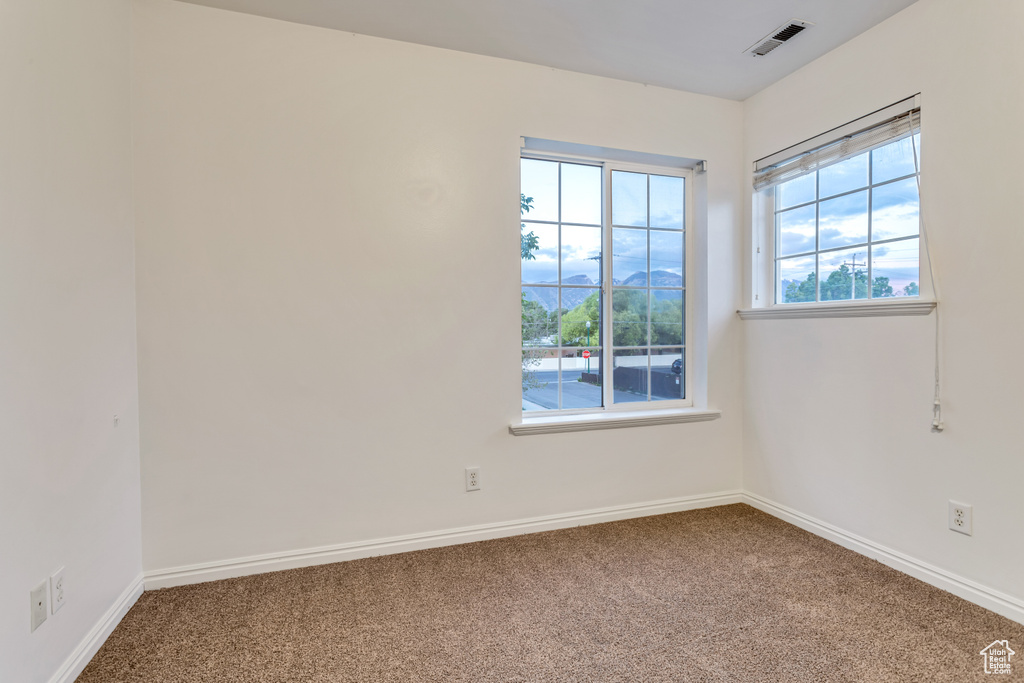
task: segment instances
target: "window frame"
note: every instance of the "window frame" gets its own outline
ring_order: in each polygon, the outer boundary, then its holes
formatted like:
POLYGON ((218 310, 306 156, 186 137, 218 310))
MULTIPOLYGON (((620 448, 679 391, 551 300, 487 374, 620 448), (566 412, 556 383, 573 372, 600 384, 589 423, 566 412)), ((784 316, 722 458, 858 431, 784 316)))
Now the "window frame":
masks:
MULTIPOLYGON (((596 166, 601 168, 601 263, 600 362, 603 369, 614 371, 614 336, 612 328, 612 311, 615 287, 612 282, 613 259, 606 256, 612 254, 613 235, 611 178, 614 171, 620 171, 682 178, 684 182, 683 207, 683 281, 681 289, 683 300, 683 333, 682 346, 684 399, 650 400, 650 349, 663 346, 650 344, 651 316, 651 298, 648 294, 648 345, 648 400, 624 403, 614 403, 614 384, 611 373, 602 372, 602 406, 594 408, 521 410, 523 421, 579 416, 624 415, 652 412, 675 411, 694 408, 695 325, 696 305, 691 299, 695 279, 694 246, 694 172, 691 168, 664 166, 569 154, 551 154, 523 149, 520 153, 520 165, 523 159, 596 166)), ((557 287, 561 287, 561 230, 559 230, 558 256, 559 262, 559 277, 557 287)), ((559 353, 559 405, 561 405, 561 368, 562 358, 559 353)), ((562 320, 559 315, 557 332, 561 349, 562 320)), ((521 216, 521 222, 529 224, 530 220, 528 214, 521 216)), ((650 272, 650 245, 648 236, 648 276, 650 272)), ((648 224, 650 205, 650 190, 648 185, 648 224)), ((520 276, 520 289, 531 286, 522 282, 520 276)), ((647 293, 653 291, 648 280, 647 293)), ((652 228, 648 225, 645 229, 649 235, 652 228)), ((556 224, 561 227, 561 219, 556 224)), ((636 229, 640 226, 627 226, 636 229)))
MULTIPOLYGON (((927 239, 922 216, 921 176, 923 172, 920 151, 920 141, 922 136, 920 95, 915 95, 778 152, 755 162, 755 176, 763 169, 773 169, 769 164, 784 166, 791 161, 836 144, 847 136, 879 129, 895 118, 910 116, 915 125, 909 134, 890 138, 860 151, 870 156, 874 150, 902 139, 915 138, 915 172, 876 183, 871 182, 848 192, 820 198, 817 179, 814 200, 785 209, 789 210, 801 206, 815 206, 815 249, 798 255, 814 256, 816 271, 815 302, 782 302, 781 283, 777 277, 778 262, 799 254, 778 255, 778 228, 775 209, 776 189, 781 183, 753 191, 751 212, 753 232, 751 308, 738 310, 741 319, 776 318, 859 317, 902 315, 928 315, 936 306, 927 263, 927 239), (916 236, 903 236, 873 243, 870 228, 867 242, 824 250, 824 253, 860 248, 865 252, 878 244, 918 239, 918 294, 887 297, 872 297, 872 268, 869 257, 868 278, 868 297, 859 299, 821 300, 820 237, 818 222, 820 203, 864 190, 873 195, 873 189, 914 178, 918 187, 918 228, 916 236)), ((872 219, 870 201, 867 209, 869 225, 872 219)), ((820 167, 808 173, 818 174, 820 167)))
MULTIPOLYGON (((767 195, 766 200, 767 219, 770 223, 769 253, 772 296, 771 305, 784 307, 850 304, 917 300, 921 298, 922 260, 920 213, 920 161, 919 142, 915 142, 915 172, 876 183, 872 182, 873 160, 872 154, 875 150, 903 139, 919 137, 919 131, 908 136, 888 141, 864 151, 868 156, 868 183, 860 187, 824 197, 820 197, 820 177, 815 178, 815 199, 776 210, 775 204, 780 184, 762 191, 767 195), (880 245, 909 241, 918 239, 918 294, 889 297, 872 297, 874 267, 871 256, 873 248, 880 245), (873 238, 874 217, 873 212, 873 201, 875 189, 905 181, 915 179, 918 189, 918 231, 914 234, 879 240, 873 238), (867 241, 821 249, 821 207, 822 203, 854 195, 861 192, 867 192, 867 205, 865 213, 867 224, 867 241), (867 296, 863 298, 821 300, 822 255, 846 250, 864 250, 867 255, 867 296), (808 252, 801 252, 780 256, 778 252, 780 227, 778 216, 786 212, 799 210, 811 206, 815 207, 815 248, 808 252), (778 275, 780 261, 800 257, 813 257, 815 261, 815 300, 806 302, 782 302, 781 279, 778 275)), ((816 169, 801 177, 813 174, 817 176, 822 169, 816 169)))

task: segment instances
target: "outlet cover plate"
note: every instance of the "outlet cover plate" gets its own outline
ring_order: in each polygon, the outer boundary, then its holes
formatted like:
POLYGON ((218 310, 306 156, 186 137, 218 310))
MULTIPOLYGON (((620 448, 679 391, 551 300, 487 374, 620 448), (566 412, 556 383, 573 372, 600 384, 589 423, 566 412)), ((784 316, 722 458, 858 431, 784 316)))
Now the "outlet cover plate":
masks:
POLYGON ((64 605, 66 601, 64 581, 64 567, 62 567, 51 575, 50 580, 51 610, 54 615, 64 605))
POLYGON ((973 536, 973 509, 972 505, 951 500, 948 503, 948 524, 950 530, 969 536, 973 536))
POLYGON ((48 581, 44 581, 31 590, 31 631, 35 631, 47 618, 49 610, 47 589, 48 585, 48 581))
POLYGON ((475 491, 481 489, 480 472, 480 467, 472 467, 470 468, 466 468, 465 472, 466 484, 466 491, 475 491))

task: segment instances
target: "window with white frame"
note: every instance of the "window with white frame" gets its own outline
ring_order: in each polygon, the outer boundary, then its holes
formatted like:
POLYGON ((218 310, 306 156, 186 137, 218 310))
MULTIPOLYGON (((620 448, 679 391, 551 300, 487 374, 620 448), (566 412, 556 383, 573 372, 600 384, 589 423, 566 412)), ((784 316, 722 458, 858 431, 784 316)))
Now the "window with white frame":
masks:
POLYGON ((687 353, 689 327, 686 322, 688 211, 691 172, 684 169, 643 167, 611 162, 523 155, 521 162, 522 403, 524 412, 591 412, 652 406, 663 407, 691 405, 688 383, 691 354, 687 353))
POLYGON ((882 300, 918 296, 920 283, 919 197, 919 109, 915 108, 778 162, 762 164, 755 171, 755 188, 761 192, 771 230, 774 302, 778 304, 809 304, 825 302, 882 300))

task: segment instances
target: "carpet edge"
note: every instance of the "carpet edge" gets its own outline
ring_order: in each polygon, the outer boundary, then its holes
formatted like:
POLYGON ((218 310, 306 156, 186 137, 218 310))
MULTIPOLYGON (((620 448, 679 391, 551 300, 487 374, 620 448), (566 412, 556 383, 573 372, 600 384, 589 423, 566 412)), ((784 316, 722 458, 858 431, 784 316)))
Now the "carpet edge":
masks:
POLYGON ((57 671, 50 679, 50 683, 72 683, 82 672, 123 618, 144 592, 144 574, 140 572, 122 592, 115 601, 94 625, 57 671))
POLYGON ((600 523, 738 503, 743 501, 743 492, 739 489, 712 493, 529 518, 356 542, 153 570, 144 572, 145 590, 151 590, 337 562, 459 544, 600 523))
POLYGON ((1018 623, 1024 625, 1024 601, 862 537, 751 492, 744 490, 741 501, 763 512, 802 529, 920 580, 928 584, 978 605, 1018 623))

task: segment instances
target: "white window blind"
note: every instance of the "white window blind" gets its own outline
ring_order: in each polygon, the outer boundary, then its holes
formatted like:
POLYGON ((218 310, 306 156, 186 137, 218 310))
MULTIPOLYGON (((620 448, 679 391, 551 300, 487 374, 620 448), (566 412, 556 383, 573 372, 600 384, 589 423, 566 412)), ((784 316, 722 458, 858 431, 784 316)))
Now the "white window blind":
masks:
MULTIPOLYGON (((755 190, 760 191, 837 163, 884 144, 916 134, 920 128, 920 108, 915 108, 893 117, 883 122, 825 143, 805 152, 763 167, 759 163, 755 169, 753 184, 755 190)), ((776 159, 778 154, 771 156, 776 159)))

